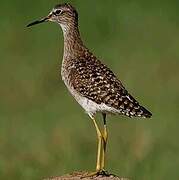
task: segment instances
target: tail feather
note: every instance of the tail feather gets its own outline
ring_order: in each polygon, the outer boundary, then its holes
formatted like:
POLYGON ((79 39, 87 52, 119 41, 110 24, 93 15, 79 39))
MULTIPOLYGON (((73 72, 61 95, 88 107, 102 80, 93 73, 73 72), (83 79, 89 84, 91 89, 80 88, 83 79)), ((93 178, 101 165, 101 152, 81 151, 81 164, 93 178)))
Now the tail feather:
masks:
POLYGON ((150 118, 152 115, 152 113, 150 112, 145 108, 138 103, 138 101, 137 101, 129 94, 125 97, 129 100, 128 104, 125 105, 130 109, 129 116, 132 117, 139 117, 150 118))
POLYGON ((147 109, 142 106, 141 105, 139 110, 142 112, 141 115, 142 117, 149 118, 152 116, 152 113, 147 110, 147 109))

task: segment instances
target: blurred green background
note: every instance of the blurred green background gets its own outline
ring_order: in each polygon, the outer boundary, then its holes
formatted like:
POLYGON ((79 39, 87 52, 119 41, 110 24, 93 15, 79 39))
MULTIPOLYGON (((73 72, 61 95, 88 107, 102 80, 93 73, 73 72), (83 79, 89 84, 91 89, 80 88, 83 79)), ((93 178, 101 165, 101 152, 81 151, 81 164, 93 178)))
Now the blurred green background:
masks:
MULTIPOLYGON (((179 145, 178 141, 179 135, 179 35, 179 1, 165 0, 161 1, 127 0, 114 1, 94 0, 87 1, 75 0, 70 2, 78 9, 80 29, 85 44, 115 72, 129 91, 133 95, 146 107, 153 112, 153 118, 149 120, 130 119, 120 116, 108 116, 109 138, 107 161, 107 169, 111 172, 123 176, 131 177, 138 180, 152 180, 179 179, 179 145)), ((94 170, 96 161, 96 133, 91 121, 82 109, 68 93, 59 75, 63 51, 63 38, 61 29, 55 23, 47 23, 28 29, 24 26, 30 22, 48 14, 54 5, 63 2, 52 0, 27 1, 19 0, 10 1, 1 0, 0 16, 0 125, 0 179, 12 180, 39 179, 45 177, 61 175, 76 170, 94 170)), ((98 116, 99 123, 102 116, 98 116)))

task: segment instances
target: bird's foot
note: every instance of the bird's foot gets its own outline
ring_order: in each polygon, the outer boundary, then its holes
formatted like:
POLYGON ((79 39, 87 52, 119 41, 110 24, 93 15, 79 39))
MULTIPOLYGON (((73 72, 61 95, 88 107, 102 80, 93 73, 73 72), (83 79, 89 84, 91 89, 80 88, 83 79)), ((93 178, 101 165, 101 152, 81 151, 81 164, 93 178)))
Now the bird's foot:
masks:
POLYGON ((112 174, 109 174, 107 171, 103 170, 98 170, 100 171, 90 172, 92 173, 87 173, 87 174, 82 176, 81 179, 91 177, 96 177, 100 176, 104 177, 108 177, 112 174))

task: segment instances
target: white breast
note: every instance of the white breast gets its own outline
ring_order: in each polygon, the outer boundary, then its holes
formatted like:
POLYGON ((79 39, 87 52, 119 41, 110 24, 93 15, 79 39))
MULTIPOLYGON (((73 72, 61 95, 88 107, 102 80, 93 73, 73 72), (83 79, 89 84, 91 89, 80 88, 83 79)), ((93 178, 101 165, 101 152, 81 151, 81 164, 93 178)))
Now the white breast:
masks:
POLYGON ((108 106, 105 104, 104 103, 98 104, 91 100, 81 95, 71 86, 70 85, 70 84, 65 76, 62 75, 63 78, 62 78, 66 86, 71 94, 75 99, 82 107, 89 116, 92 117, 98 112, 111 113, 118 114, 116 113, 121 113, 121 111, 112 107, 108 106))

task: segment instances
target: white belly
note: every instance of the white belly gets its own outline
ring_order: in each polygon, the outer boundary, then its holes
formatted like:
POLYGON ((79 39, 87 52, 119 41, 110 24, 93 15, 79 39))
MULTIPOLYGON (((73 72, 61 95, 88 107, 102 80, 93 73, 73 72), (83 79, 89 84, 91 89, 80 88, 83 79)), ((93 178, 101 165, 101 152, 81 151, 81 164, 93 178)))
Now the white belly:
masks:
POLYGON ((104 103, 98 104, 91 100, 79 94, 74 88, 70 86, 68 82, 64 79, 63 80, 64 82, 69 91, 76 100, 82 107, 90 117, 93 117, 97 112, 112 113, 116 114, 121 113, 121 111, 112 107, 108 106, 105 104, 104 103))
POLYGON ((117 113, 121 114, 122 113, 121 110, 116 109, 105 104, 104 103, 98 104, 91 100, 83 96, 74 89, 70 84, 70 82, 68 82, 68 76, 66 72, 65 71, 65 67, 64 69, 63 64, 62 62, 62 67, 61 71, 62 79, 64 82, 66 86, 71 94, 82 107, 90 117, 93 117, 97 112, 112 113, 117 114, 117 113))

